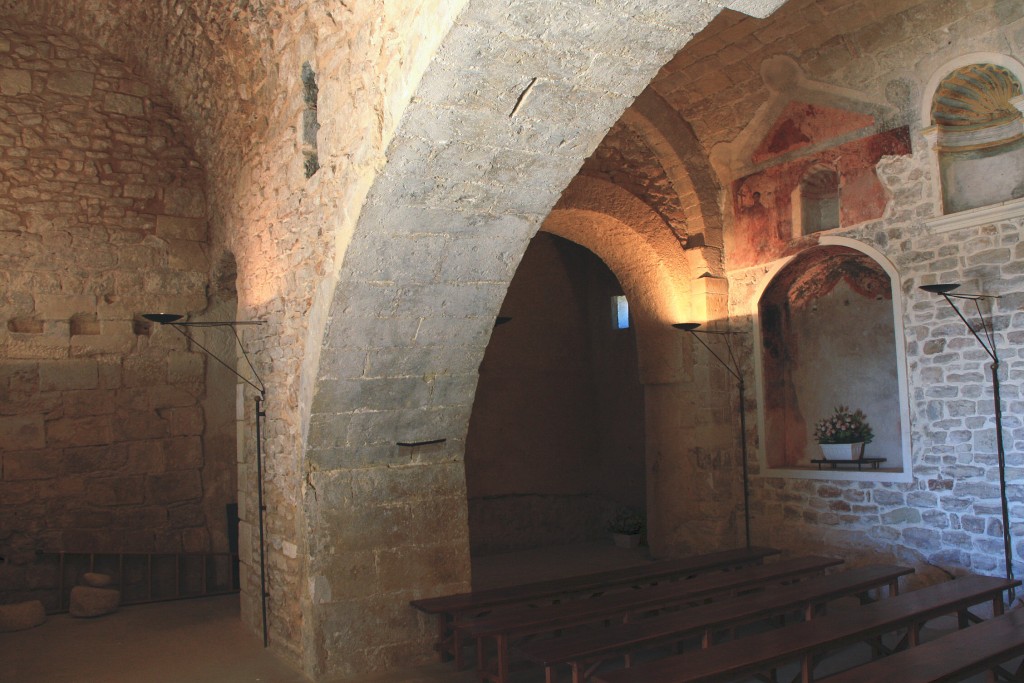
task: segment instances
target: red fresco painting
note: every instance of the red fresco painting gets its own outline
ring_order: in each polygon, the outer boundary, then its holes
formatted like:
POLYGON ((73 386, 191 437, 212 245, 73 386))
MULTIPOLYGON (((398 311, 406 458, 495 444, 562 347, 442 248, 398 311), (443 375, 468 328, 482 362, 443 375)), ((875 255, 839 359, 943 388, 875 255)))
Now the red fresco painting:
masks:
POLYGON ((875 120, 872 115, 794 101, 789 103, 781 113, 773 127, 764 138, 752 156, 753 163, 760 164, 775 157, 852 132, 865 129, 874 124, 875 120))
POLYGON ((741 178, 733 182, 734 231, 729 255, 730 267, 745 267, 776 259, 798 248, 801 235, 793 229, 793 194, 811 167, 828 167, 838 172, 840 181, 839 198, 841 228, 882 217, 888 197, 875 172, 875 167, 882 156, 911 154, 909 129, 904 127, 842 144, 741 178))

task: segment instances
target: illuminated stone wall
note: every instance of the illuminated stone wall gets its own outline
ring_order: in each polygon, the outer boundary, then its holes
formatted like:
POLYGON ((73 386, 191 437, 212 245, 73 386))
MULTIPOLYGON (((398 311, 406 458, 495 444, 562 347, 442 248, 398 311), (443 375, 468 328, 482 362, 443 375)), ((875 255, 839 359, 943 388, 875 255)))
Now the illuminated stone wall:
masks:
POLYGON ((0 552, 7 560, 0 586, 12 589, 47 583, 41 576, 29 581, 35 550, 90 552, 195 552, 227 549, 225 505, 234 499, 234 439, 220 453, 205 450, 205 359, 172 333, 157 334, 137 313, 154 310, 201 310, 205 308, 208 271, 205 178, 170 102, 117 59, 87 42, 45 29, 0 30, 0 420, 2 472, 0 479, 0 552))

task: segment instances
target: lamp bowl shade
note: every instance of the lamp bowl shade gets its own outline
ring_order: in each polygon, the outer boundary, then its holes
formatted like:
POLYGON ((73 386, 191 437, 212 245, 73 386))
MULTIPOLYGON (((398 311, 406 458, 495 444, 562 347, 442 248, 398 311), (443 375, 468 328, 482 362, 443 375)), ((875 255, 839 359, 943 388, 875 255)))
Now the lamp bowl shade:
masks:
POLYGON ((959 283, 942 283, 940 284, 924 285, 919 288, 924 291, 935 294, 945 294, 959 288, 959 283))
POLYGON ((181 319, 183 316, 179 314, 161 313, 146 313, 141 316, 147 320, 161 324, 166 324, 175 322, 181 319))

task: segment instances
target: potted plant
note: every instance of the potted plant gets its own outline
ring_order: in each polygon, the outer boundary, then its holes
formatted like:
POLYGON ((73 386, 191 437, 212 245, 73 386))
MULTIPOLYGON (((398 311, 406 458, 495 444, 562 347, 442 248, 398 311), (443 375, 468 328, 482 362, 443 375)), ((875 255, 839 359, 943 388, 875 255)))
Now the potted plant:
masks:
POLYGON ((641 538, 646 525, 645 515, 636 507, 623 507, 611 519, 607 525, 617 546, 627 548, 637 547, 640 543, 641 538))
POLYGON ((832 414, 822 419, 816 423, 814 435, 822 450, 825 460, 857 460, 863 457, 865 445, 873 440, 873 431, 861 409, 851 412, 849 406, 837 406, 832 414))

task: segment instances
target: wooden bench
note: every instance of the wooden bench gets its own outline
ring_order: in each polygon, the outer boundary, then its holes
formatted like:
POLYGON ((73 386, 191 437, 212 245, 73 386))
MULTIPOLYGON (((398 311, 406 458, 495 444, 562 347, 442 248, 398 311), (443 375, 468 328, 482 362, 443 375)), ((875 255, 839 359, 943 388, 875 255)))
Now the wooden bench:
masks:
POLYGON ((805 577, 842 563, 841 559, 816 556, 806 556, 733 571, 703 575, 683 582, 668 583, 626 592, 614 593, 592 598, 533 608, 520 609, 453 623, 458 642, 476 641, 480 679, 506 683, 509 672, 509 647, 513 638, 555 632, 567 628, 608 621, 626 621, 638 614, 689 604, 702 602, 805 577), (493 668, 488 657, 488 645, 493 640, 495 653, 493 668))
POLYGON ((529 643, 519 648, 516 653, 528 660, 545 667, 547 683, 553 683, 558 679, 557 671, 562 666, 568 666, 573 683, 585 682, 594 669, 609 658, 624 656, 628 668, 632 654, 644 649, 679 641, 685 637, 702 636, 702 647, 709 647, 716 631, 800 610, 806 619, 812 618, 817 608, 832 600, 853 595, 861 596, 862 602, 867 602, 867 593, 887 585, 890 597, 898 594, 898 578, 914 572, 912 568, 889 565, 874 565, 814 578, 759 593, 713 603, 602 629, 529 643))
POLYGON ((635 566, 575 576, 479 591, 413 600, 409 605, 423 612, 437 617, 437 639, 434 646, 443 662, 455 657, 457 667, 462 669, 462 643, 457 643, 452 627, 453 620, 469 615, 480 615, 495 609, 532 602, 561 600, 635 586, 685 578, 711 572, 727 570, 761 563, 763 558, 780 553, 774 548, 752 547, 717 552, 703 555, 650 562, 635 566))
POLYGON ((916 645, 920 627, 930 619, 950 613, 958 613, 962 627, 968 622, 968 607, 992 600, 994 614, 1002 614, 1002 593, 1021 582, 994 577, 967 576, 955 580, 931 586, 858 608, 848 613, 835 614, 727 642, 708 649, 666 658, 629 669, 597 674, 591 679, 598 683, 705 683, 730 680, 745 674, 753 674, 794 661, 801 661, 800 679, 806 683, 814 680, 814 657, 829 650, 876 638, 906 627, 908 645, 916 645))
MULTIPOLYGON (((926 683, 954 682, 987 670, 991 672, 1005 662, 1024 654, 1024 610, 1018 609, 946 635, 918 646, 820 680, 824 683, 926 683)), ((1021 681, 1022 669, 1012 673, 1002 672, 1008 680, 1021 681)), ((995 680, 995 675, 990 672, 990 680, 995 680)))

